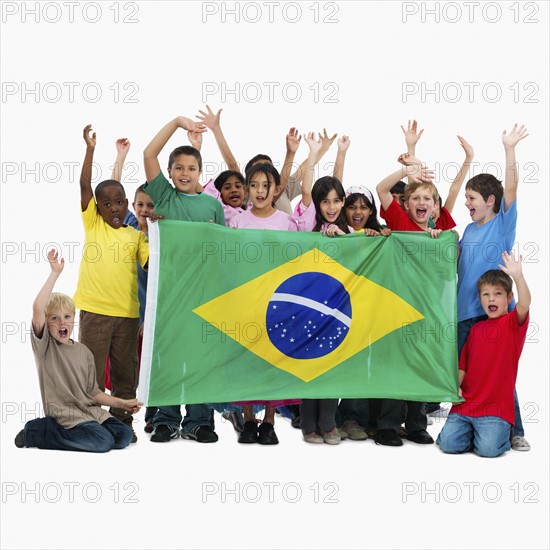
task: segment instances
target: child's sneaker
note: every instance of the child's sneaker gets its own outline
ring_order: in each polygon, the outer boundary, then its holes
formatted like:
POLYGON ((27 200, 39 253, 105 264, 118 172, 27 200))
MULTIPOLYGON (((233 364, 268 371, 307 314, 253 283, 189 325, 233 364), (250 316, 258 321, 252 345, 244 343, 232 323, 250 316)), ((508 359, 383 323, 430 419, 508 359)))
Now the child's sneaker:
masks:
POLYGON ((336 445, 340 443, 341 441, 341 437, 339 433, 337 428, 333 428, 331 431, 327 432, 321 430, 321 434, 325 443, 332 445, 336 445))
POLYGON ((303 438, 305 442, 317 444, 319 443, 322 444, 324 443, 324 438, 319 434, 315 432, 311 432, 303 435, 303 438))
POLYGON ((517 435, 512 437, 511 444, 513 450, 520 451, 529 451, 531 448, 529 442, 522 436, 517 435))
POLYGON ((270 423, 263 422, 258 428, 258 443, 264 445, 274 445, 280 443, 274 429, 274 426, 270 423))
POLYGON ((201 443, 212 443, 218 441, 218 436, 215 431, 208 426, 198 426, 191 432, 186 432, 182 430, 181 437, 185 439, 194 440, 201 443))
POLYGON ((21 430, 16 436, 14 442, 17 448, 22 448, 25 446, 24 441, 24 430, 21 430))
POLYGON ((151 422, 147 422, 144 427, 144 431, 147 433, 151 433, 154 431, 154 427, 152 423, 151 422))
POLYGON ((348 420, 343 423, 341 430, 345 432, 348 436, 350 440, 360 441, 367 440, 368 436, 364 428, 358 424, 358 422, 352 420, 348 420))
POLYGON ((348 438, 348 433, 346 432, 341 428, 337 428, 340 436, 341 440, 342 441, 348 438))
POLYGON ((173 439, 178 438, 180 434, 179 429, 171 426, 165 425, 159 425, 156 429, 150 440, 150 441, 155 442, 167 442, 173 439))

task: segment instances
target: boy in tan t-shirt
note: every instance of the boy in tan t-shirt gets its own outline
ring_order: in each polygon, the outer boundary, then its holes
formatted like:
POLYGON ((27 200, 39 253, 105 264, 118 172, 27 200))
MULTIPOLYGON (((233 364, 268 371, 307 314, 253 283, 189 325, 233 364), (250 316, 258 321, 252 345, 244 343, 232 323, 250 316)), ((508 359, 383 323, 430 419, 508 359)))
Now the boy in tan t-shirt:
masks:
POLYGON ((73 341, 70 337, 74 326, 75 304, 68 295, 51 292, 64 267, 63 258, 59 262, 57 251, 51 250, 48 254, 51 272, 33 303, 32 330, 32 345, 38 371, 40 388, 45 417, 29 421, 14 439, 17 447, 36 447, 46 449, 106 452, 114 448, 123 448, 129 445, 132 439, 132 431, 130 427, 110 415, 101 405, 123 409, 131 413, 137 412, 143 404, 135 399, 121 399, 104 393, 98 388, 94 359, 89 349, 84 345, 73 341))

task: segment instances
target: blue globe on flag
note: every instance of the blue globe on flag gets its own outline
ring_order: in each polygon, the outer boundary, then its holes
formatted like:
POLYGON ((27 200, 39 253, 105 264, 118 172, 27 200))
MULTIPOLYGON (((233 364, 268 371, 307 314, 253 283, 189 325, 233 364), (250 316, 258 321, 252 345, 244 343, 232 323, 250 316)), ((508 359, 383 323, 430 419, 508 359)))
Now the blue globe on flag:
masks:
POLYGON ((283 354, 296 359, 311 359, 326 356, 343 343, 349 331, 352 316, 350 296, 343 285, 336 279, 326 274, 315 272, 307 272, 290 277, 278 287, 268 303, 266 318, 267 333, 272 344, 283 354))

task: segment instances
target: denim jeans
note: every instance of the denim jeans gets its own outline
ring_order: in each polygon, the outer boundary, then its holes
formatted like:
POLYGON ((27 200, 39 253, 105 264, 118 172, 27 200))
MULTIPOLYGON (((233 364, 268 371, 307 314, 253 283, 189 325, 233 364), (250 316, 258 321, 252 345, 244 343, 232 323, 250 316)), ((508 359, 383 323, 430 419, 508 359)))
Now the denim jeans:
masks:
POLYGON ((130 427, 113 417, 106 420, 103 424, 93 421, 83 422, 70 429, 63 428, 53 417, 44 417, 27 422, 24 429, 24 443, 26 447, 35 447, 43 449, 83 451, 92 452, 106 452, 114 448, 118 450, 129 445, 132 439, 132 431, 130 427))
POLYGON ((473 417, 452 413, 448 417, 437 439, 437 443, 443 452, 453 454, 464 453, 472 450, 478 455, 484 457, 497 457, 511 449, 510 440, 511 424, 498 417, 492 416, 473 417))
MULTIPOLYGON (((477 322, 488 319, 486 315, 477 317, 458 322, 457 331, 458 355, 459 359, 462 349, 466 342, 471 329, 477 322)), ((514 388, 514 405, 515 417, 513 431, 513 435, 524 436, 524 432, 518 398, 516 390, 514 388)))
POLYGON ((208 426, 214 430, 213 410, 205 404, 194 404, 190 405, 186 405, 186 414, 182 422, 181 405, 167 406, 160 406, 153 419, 153 425, 155 429, 160 425, 167 425, 179 429, 180 423, 184 432, 191 433, 195 429, 201 426, 208 426))

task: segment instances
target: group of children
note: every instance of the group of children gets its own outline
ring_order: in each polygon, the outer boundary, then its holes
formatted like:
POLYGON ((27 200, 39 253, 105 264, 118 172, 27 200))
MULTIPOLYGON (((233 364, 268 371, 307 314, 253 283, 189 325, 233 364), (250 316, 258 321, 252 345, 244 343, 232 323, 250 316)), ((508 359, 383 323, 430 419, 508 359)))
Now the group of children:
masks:
MULTIPOLYGON (((359 231, 369 237, 384 238, 396 231, 426 231, 433 239, 456 226, 451 214, 473 157, 473 148, 459 136, 466 157, 443 205, 431 173, 416 157, 415 147, 422 134, 415 121, 402 128, 408 151, 397 158, 401 166, 376 185, 381 215, 387 225, 380 224, 374 195, 360 184, 344 188, 342 183, 349 138, 339 138, 333 174, 313 181, 314 168, 338 136, 309 133, 303 136, 309 154, 295 172, 291 170, 302 136, 292 127, 286 137, 286 154, 280 173, 268 155, 257 155, 248 162, 242 175, 221 129, 220 116, 208 107, 197 116, 198 122, 181 115, 164 125, 144 150, 145 183, 136 190, 132 216, 121 180, 122 169, 130 144, 126 138, 116 141, 117 157, 111 180, 100 182, 92 193, 91 172, 96 136, 89 124, 83 131, 86 149, 80 180, 82 218, 85 231, 85 249, 74 299, 51 291, 64 266, 54 250, 48 254, 51 272, 33 305, 33 345, 46 417, 29 421, 15 439, 16 446, 101 452, 137 441, 131 418, 143 404, 136 399, 144 315, 148 257, 147 220, 169 219, 209 222, 231 227, 293 231, 318 231, 330 238, 359 231), (228 169, 202 186, 199 181, 202 170, 201 148, 203 133, 209 129, 214 136, 228 169), (169 155, 167 180, 157 158, 178 127, 186 131, 191 144, 178 147, 169 155), (79 343, 70 339, 76 307, 80 309, 79 343), (106 395, 106 373, 111 392, 106 395), (294 209, 291 201, 302 195, 294 209), (110 414, 100 407, 110 405, 110 414)), ((506 164, 504 187, 492 174, 479 174, 466 183, 466 204, 472 220, 459 243, 458 276, 458 382, 464 402, 454 405, 438 438, 439 449, 453 454, 472 450, 482 456, 496 456, 510 449, 530 450, 524 436, 515 387, 517 368, 529 320, 530 294, 522 274, 521 261, 508 254, 515 240, 517 179, 515 147, 527 134, 524 126, 502 133, 506 164), (479 252, 489 243, 502 251, 502 262, 492 262, 479 252), (518 301, 514 308, 511 279, 517 284, 518 301)), ((206 443, 219 440, 214 428, 214 407, 232 420, 240 443, 278 444, 274 427, 276 411, 290 411, 306 442, 336 444, 346 437, 360 441, 372 436, 380 445, 401 446, 403 437, 420 444, 435 443, 427 430, 426 403, 393 399, 340 399, 335 398, 186 405, 184 418, 179 404, 147 408, 145 430, 154 442, 166 442, 179 437, 206 443), (263 409, 263 419, 256 416, 263 409)))

